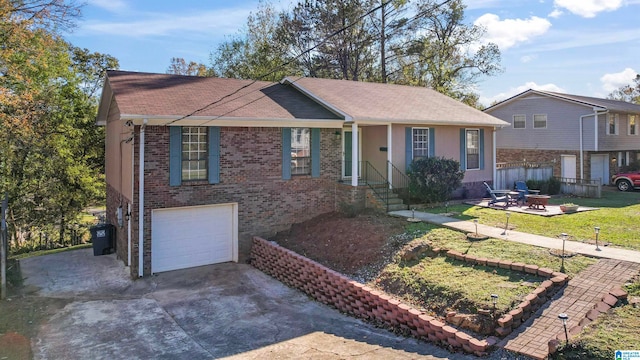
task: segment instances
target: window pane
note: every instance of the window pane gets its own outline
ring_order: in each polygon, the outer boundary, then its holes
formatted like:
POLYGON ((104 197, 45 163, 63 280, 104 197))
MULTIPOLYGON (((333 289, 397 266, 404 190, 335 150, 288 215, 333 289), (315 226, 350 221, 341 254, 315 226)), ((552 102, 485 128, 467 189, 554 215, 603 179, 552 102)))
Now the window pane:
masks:
POLYGON ((546 128, 547 126, 547 115, 545 114, 541 115, 533 115, 534 124, 534 128, 546 128))
POLYGON ((524 115, 514 115, 513 118, 513 128, 520 129, 524 129, 526 126, 526 116, 524 115))
POLYGON ((428 140, 429 142, 429 129, 423 129, 413 128, 413 159, 417 159, 421 158, 428 157, 429 153, 428 151, 429 145, 428 140))
POLYGON ((466 130, 466 169, 479 169, 479 130, 466 130))
POLYGON ((307 175, 311 173, 311 160, 310 155, 311 145, 310 128, 291 128, 291 175, 307 175))
POLYGON ((207 127, 182 127, 182 180, 202 180, 207 178, 207 164, 208 144, 207 127))

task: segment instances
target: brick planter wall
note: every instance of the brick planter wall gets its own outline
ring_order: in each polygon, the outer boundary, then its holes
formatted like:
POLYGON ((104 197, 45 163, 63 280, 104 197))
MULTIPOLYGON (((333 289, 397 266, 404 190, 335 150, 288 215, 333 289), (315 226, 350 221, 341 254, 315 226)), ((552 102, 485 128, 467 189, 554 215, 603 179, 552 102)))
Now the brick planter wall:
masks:
POLYGON ((380 323, 388 327, 408 333, 419 339, 480 356, 485 355, 491 347, 497 343, 498 338, 477 339, 413 308, 381 292, 368 287, 301 255, 259 237, 254 237, 251 255, 251 265, 288 285, 304 292, 318 301, 336 308, 341 311, 363 319, 380 323))
POLYGON ((536 265, 513 262, 505 260, 495 259, 480 258, 473 255, 466 255, 454 250, 448 250, 438 249, 439 252, 444 252, 447 257, 472 264, 508 269, 548 278, 529 294, 525 296, 525 300, 520 303, 512 310, 500 317, 497 321, 496 335, 500 337, 504 337, 509 334, 524 322, 544 304, 560 289, 568 283, 568 276, 563 273, 554 271, 548 268, 540 268, 536 265))
MULTIPOLYGON (((614 287, 597 303, 593 306, 592 310, 588 311, 577 325, 568 330, 569 338, 579 334, 583 328, 598 318, 600 314, 608 312, 611 308, 615 307, 627 298, 628 293, 620 287, 614 287)), ((552 354, 556 352, 561 343, 566 341, 565 333, 564 331, 557 334, 556 337, 548 342, 549 353, 552 354)))

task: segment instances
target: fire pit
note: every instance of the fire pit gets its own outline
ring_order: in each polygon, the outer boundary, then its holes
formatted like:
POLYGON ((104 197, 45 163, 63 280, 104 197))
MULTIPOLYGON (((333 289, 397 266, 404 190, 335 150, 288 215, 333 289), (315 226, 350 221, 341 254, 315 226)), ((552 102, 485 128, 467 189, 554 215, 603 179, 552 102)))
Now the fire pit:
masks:
POLYGON ((550 196, 546 195, 525 195, 528 207, 531 209, 542 210, 546 210, 546 206, 548 203, 549 198, 550 200, 550 196))

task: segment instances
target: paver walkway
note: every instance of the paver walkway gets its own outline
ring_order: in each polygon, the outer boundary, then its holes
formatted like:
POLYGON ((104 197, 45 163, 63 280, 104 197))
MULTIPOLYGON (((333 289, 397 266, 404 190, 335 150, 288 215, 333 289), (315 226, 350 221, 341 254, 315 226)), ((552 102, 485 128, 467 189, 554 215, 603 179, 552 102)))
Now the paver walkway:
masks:
POLYGON ((561 291, 546 305, 502 341, 499 345, 508 350, 526 355, 536 359, 544 359, 549 355, 548 348, 548 342, 564 331, 562 324, 558 317, 559 313, 566 313, 569 317, 567 324, 567 329, 571 329, 579 323, 594 306, 615 286, 621 286, 640 271, 640 264, 617 260, 607 259, 600 259, 597 264, 592 265, 571 279, 565 289, 561 291))
MULTIPOLYGON (((613 288, 624 284, 640 271, 640 252, 626 249, 603 247, 598 251, 594 245, 571 241, 565 241, 565 250, 593 257, 602 258, 595 264, 590 266, 571 279, 565 288, 499 344, 506 349, 537 359, 545 359, 548 355, 548 342, 564 331, 562 324, 558 317, 559 313, 566 313, 569 317, 566 329, 571 329, 578 324, 595 305, 613 288)), ((478 224, 478 232, 491 237, 554 249, 562 249, 562 240, 504 229, 478 224)), ((475 232, 475 223, 435 214, 404 210, 391 212, 389 214, 409 218, 414 217, 423 221, 467 232, 475 232)))

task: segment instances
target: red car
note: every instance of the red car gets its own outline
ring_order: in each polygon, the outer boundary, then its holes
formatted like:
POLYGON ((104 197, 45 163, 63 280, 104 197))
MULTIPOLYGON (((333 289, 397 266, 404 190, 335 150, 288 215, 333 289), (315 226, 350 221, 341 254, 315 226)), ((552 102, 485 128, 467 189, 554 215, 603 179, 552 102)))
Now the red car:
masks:
POLYGON ((621 191, 629 191, 635 188, 640 188, 640 172, 629 172, 625 173, 621 173, 617 174, 612 177, 612 183, 621 191))

